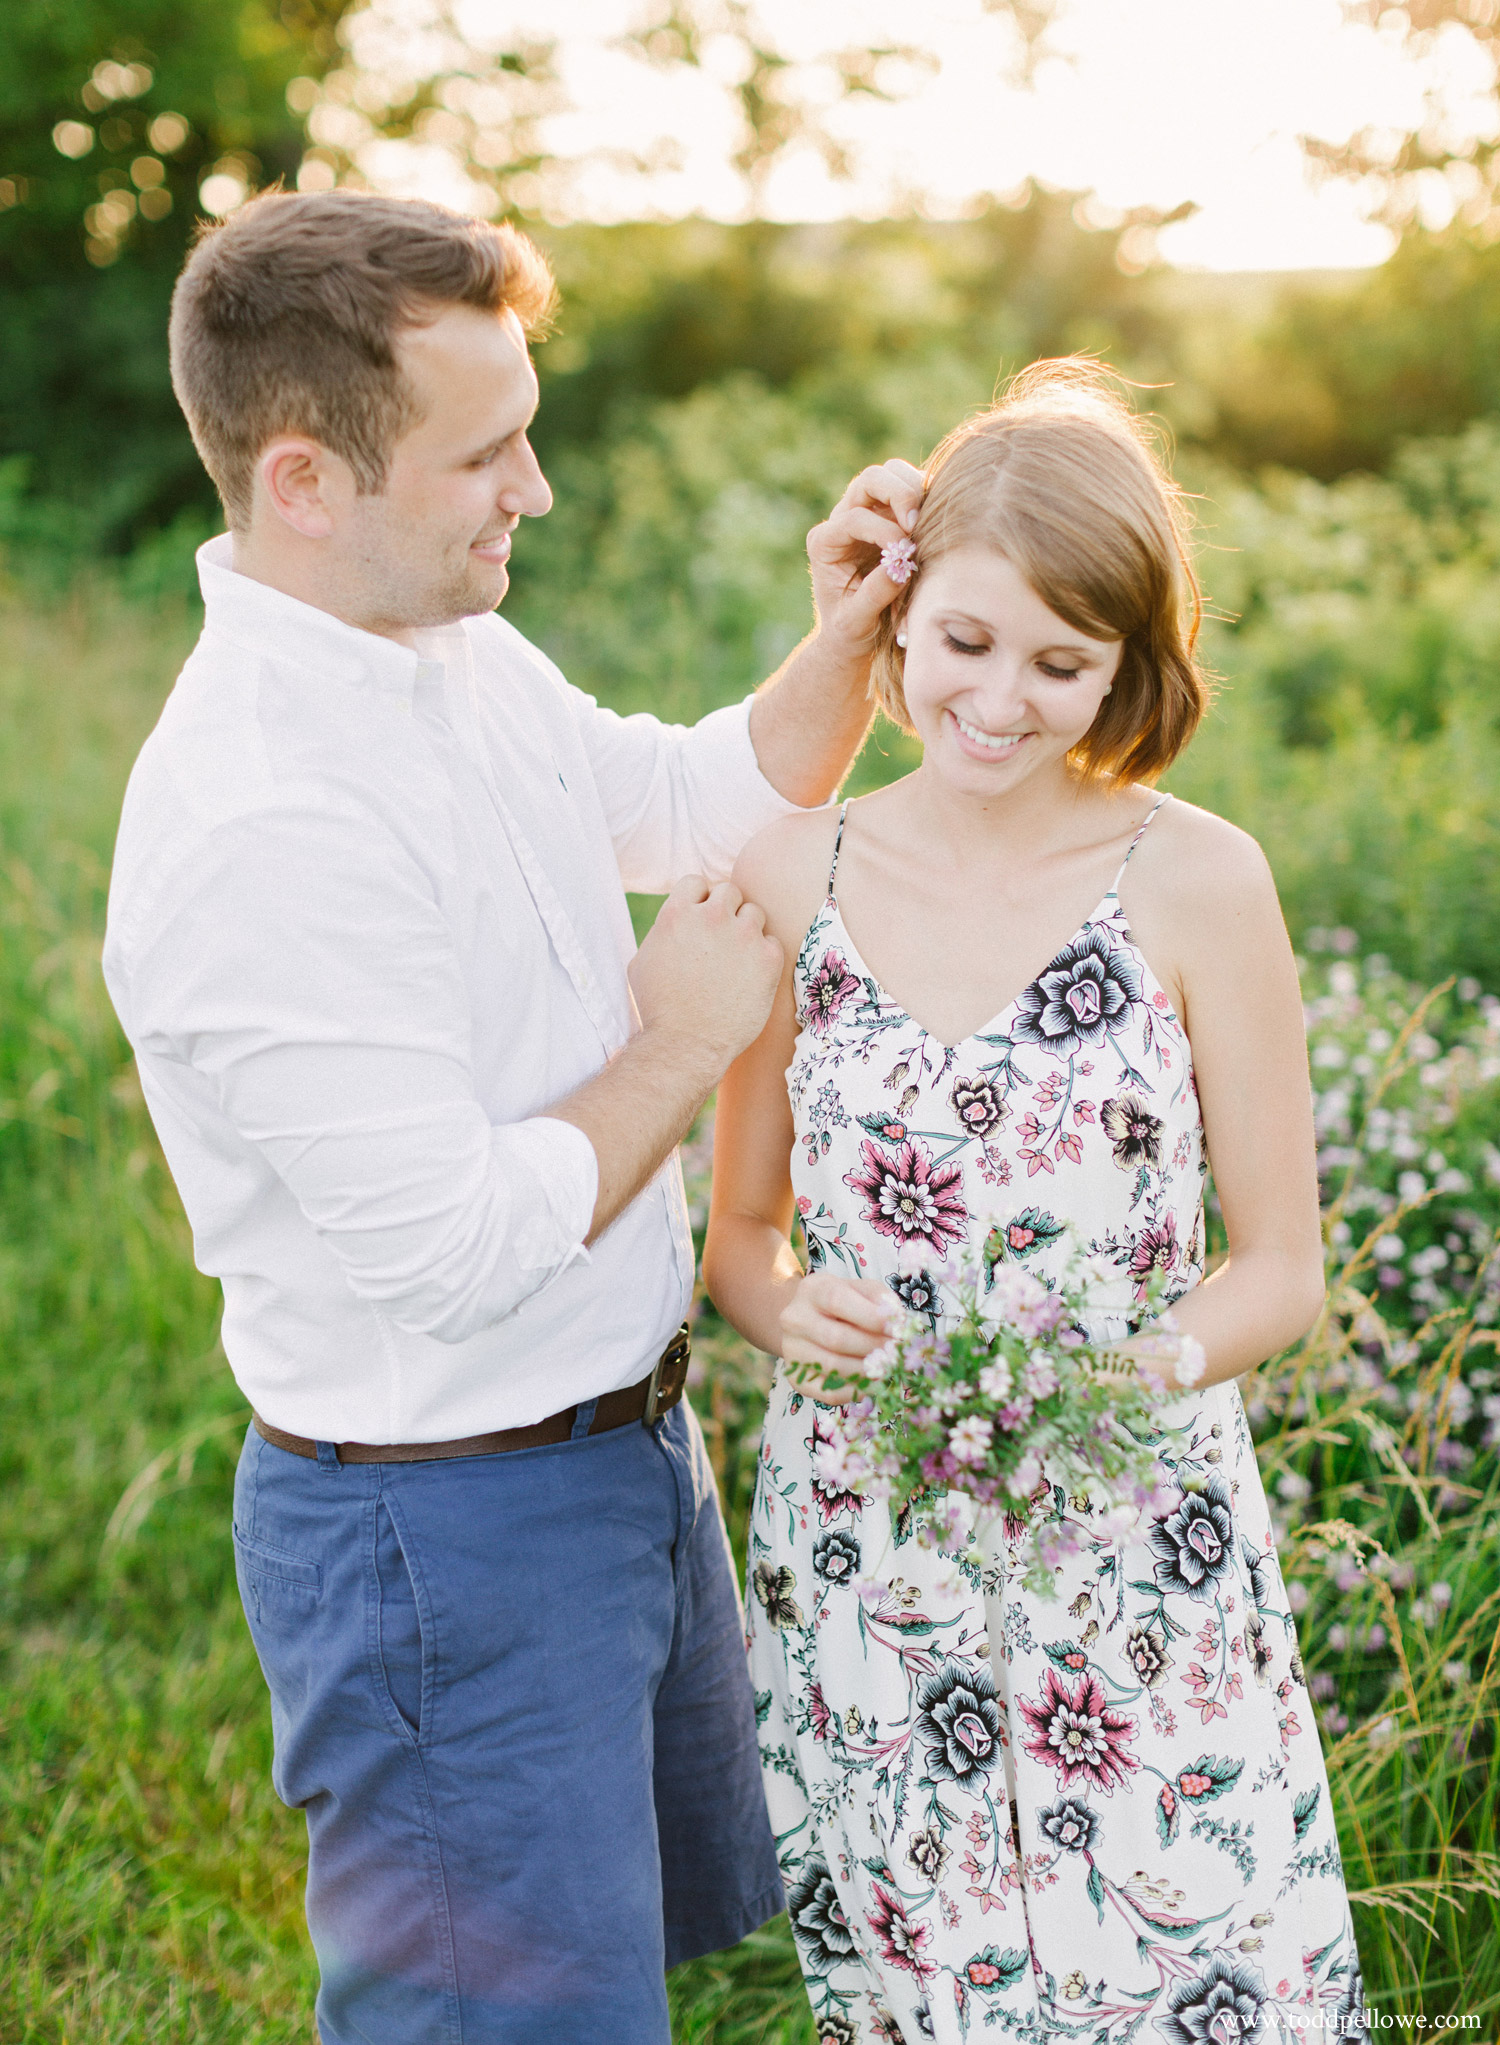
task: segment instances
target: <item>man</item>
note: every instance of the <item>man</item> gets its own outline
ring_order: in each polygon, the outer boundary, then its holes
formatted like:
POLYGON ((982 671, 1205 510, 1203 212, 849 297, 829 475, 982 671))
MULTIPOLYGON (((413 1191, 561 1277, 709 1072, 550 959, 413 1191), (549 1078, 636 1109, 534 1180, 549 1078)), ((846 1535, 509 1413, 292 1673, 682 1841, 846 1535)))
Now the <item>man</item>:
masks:
POLYGON ((789 807, 825 802, 866 730, 868 647, 893 585, 874 560, 914 517, 921 479, 901 465, 866 473, 811 542, 821 627, 770 685, 687 731, 602 711, 496 616, 516 525, 552 502, 526 436, 538 393, 525 342, 554 302, 545 262, 522 237, 420 204, 342 193, 259 199, 197 244, 173 301, 173 380, 231 528, 200 553, 206 627, 130 779, 113 879, 104 967, 206 1270, 223 1280, 225 1352, 254 1410, 235 1490, 238 1581, 272 1698, 277 1792, 309 1819, 308 1919, 323 1974, 317 2014, 325 2045, 665 2045, 664 1966, 734 1941, 780 1908, 726 1542, 697 1425, 680 1397, 692 1262, 675 1147, 707 1094, 768 1014, 782 953, 724 877, 747 836, 789 807), (623 887, 672 891, 634 959, 623 887))

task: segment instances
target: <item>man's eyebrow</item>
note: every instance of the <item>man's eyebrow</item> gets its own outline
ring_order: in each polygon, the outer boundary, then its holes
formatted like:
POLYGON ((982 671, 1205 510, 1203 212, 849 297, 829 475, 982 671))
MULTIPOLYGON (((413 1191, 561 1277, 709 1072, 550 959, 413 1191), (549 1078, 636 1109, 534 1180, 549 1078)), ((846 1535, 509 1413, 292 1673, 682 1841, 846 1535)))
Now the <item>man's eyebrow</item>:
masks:
POLYGON ((507 441, 528 430, 536 417, 539 406, 539 398, 531 407, 524 421, 508 432, 496 436, 486 443, 465 455, 464 460, 471 461, 482 459, 498 451, 507 441))

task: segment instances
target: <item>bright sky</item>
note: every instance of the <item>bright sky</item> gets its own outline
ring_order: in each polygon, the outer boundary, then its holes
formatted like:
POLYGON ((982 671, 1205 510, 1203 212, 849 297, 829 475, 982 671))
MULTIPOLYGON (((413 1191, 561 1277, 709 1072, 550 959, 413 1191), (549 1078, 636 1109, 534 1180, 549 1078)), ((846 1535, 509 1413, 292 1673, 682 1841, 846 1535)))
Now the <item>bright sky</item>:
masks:
MULTIPOLYGON (((1337 0, 1069 0, 1031 90, 1015 84, 1012 29, 975 0, 759 0, 757 11, 787 54, 812 64, 824 52, 863 41, 922 44, 937 61, 897 106, 860 99, 833 108, 829 124, 851 147, 859 172, 853 184, 834 182, 811 151, 782 163, 769 186, 764 210, 784 220, 879 214, 919 193, 936 213, 957 211, 978 193, 1009 191, 1028 175, 1065 188, 1093 190, 1106 209, 1196 201, 1201 211, 1163 233, 1162 251, 1173 263, 1223 270, 1368 264, 1388 252, 1388 235, 1363 217, 1368 196, 1342 182, 1317 183, 1296 143, 1304 132, 1337 142, 1369 124, 1407 130, 1421 119, 1424 89, 1436 89, 1457 128, 1482 129, 1494 115, 1490 69, 1463 34, 1450 33, 1419 66, 1394 35, 1348 24, 1337 0)), ((642 12, 639 0, 458 0, 456 12, 470 37, 497 44, 520 27, 557 40, 571 111, 550 117, 546 143, 577 163, 566 210, 599 219, 701 212, 728 219, 743 215, 745 192, 726 161, 734 141, 734 111, 713 71, 731 52, 710 47, 707 72, 655 71, 610 45, 642 12), (621 156, 646 154, 665 137, 676 163, 645 175, 622 166, 621 156)), ((384 144, 368 166, 382 180, 462 198, 433 151, 403 158, 384 144)), ((427 0, 376 0, 384 13, 412 16, 427 0)), ((1434 225, 1452 204, 1437 187, 1427 196, 1434 225)))

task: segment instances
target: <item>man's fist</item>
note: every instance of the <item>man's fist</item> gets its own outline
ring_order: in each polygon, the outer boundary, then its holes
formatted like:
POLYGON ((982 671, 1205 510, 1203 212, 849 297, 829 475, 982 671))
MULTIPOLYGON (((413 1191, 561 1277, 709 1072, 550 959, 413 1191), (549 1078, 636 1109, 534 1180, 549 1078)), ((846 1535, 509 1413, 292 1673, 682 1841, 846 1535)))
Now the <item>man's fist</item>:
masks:
POLYGON ((760 1032, 769 1015, 784 964, 782 944, 766 933, 762 911, 727 880, 711 887, 701 876, 686 876, 675 884, 631 965, 629 977, 644 1029, 682 1037, 686 1051, 696 1048, 713 1068, 711 1085, 760 1032))

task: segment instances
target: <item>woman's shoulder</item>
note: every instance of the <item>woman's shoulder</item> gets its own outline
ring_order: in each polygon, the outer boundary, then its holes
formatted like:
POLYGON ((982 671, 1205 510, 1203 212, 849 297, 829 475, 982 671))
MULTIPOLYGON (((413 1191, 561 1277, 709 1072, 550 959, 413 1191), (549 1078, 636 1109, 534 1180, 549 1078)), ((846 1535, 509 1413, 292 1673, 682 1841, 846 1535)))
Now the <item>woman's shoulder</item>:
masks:
POLYGON ((736 862, 733 877, 743 896, 763 908, 769 929, 785 943, 797 946, 820 905, 826 899, 840 817, 840 806, 832 804, 823 808, 787 814, 759 832, 747 843, 736 862))
MULTIPOLYGON (((1213 908, 1276 900, 1274 884, 1265 854, 1254 836, 1214 813, 1175 796, 1163 802, 1132 854, 1128 877, 1149 886, 1153 897, 1190 915, 1213 908)), ((1154 792, 1143 789, 1140 793, 1155 801, 1154 792)))

